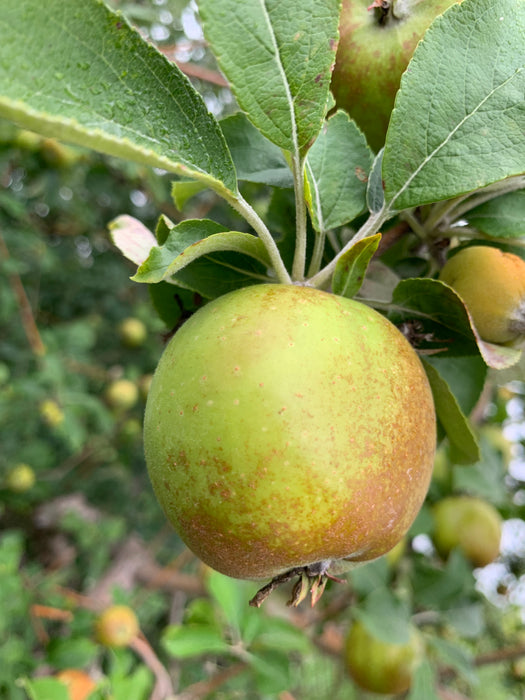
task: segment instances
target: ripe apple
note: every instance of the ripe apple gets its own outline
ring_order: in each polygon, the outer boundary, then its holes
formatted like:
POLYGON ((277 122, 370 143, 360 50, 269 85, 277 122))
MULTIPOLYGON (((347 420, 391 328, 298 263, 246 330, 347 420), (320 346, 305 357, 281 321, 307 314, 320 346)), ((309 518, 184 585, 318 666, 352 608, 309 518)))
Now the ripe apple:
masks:
POLYGON ((147 331, 146 327, 142 321, 134 317, 130 317, 123 320, 118 327, 118 333, 124 345, 130 348, 140 347, 145 341, 147 337, 147 331))
POLYGON ((10 490, 17 493, 22 493, 31 489, 34 485, 36 480, 35 473, 31 466, 24 463, 18 463, 8 473, 6 479, 6 487, 10 490))
POLYGON ((345 109, 356 122, 366 136, 371 148, 377 151, 383 146, 395 98, 403 74, 419 41, 436 16, 461 0, 375 0, 371 5, 371 0, 343 0, 340 24, 340 37, 332 81, 332 89, 337 107, 345 109))
POLYGON ((106 389, 105 396, 107 402, 109 406, 117 411, 125 411, 130 409, 137 403, 139 396, 139 392, 135 383, 126 379, 120 379, 112 382, 106 389))
POLYGON ((136 615, 132 609, 125 605, 113 605, 105 610, 97 619, 95 627, 95 634, 97 641, 106 646, 111 647, 123 647, 129 645, 139 632, 139 624, 136 615))
POLYGON ((475 326, 482 339, 488 342, 500 344, 516 344, 524 340, 525 334, 525 261, 520 257, 491 246, 472 246, 463 249, 448 259, 441 272, 439 279, 453 288, 462 299, 470 313, 475 326))
POLYGON ((86 700, 96 687, 95 681, 84 671, 74 668, 65 669, 56 674, 55 678, 63 683, 67 686, 69 698, 71 700, 86 700))
POLYGON ((404 692, 410 688, 413 675, 423 656, 423 644, 421 636, 416 628, 412 628, 409 639, 405 644, 399 644, 387 643, 373 636, 359 620, 354 622, 347 637, 344 653, 344 660, 347 671, 353 680, 363 689, 374 693, 389 694, 396 694, 404 692))
POLYGON ((470 496, 450 496, 439 501, 433 508, 434 528, 433 540, 437 550, 445 559, 453 549, 458 547, 475 567, 483 567, 495 560, 499 553, 501 536, 502 520, 498 511, 489 503, 479 498, 470 496))
POLYGON ((232 577, 256 579, 286 576, 289 571, 322 579, 335 561, 345 559, 349 565, 377 558, 392 548, 408 530, 424 500, 431 476, 435 446, 435 415, 431 391, 418 356, 399 330, 379 313, 358 302, 305 286, 271 284, 252 286, 229 293, 202 307, 177 331, 166 348, 154 376, 147 401, 144 426, 146 460, 155 493, 165 513, 189 548, 209 566, 232 577))

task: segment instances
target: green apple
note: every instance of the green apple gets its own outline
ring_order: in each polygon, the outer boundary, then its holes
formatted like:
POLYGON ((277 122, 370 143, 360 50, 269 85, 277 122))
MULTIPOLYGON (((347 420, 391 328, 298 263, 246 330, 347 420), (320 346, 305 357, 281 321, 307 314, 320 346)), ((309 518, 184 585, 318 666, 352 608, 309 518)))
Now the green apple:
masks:
POLYGON ((396 694, 404 692, 410 688, 413 675, 423 656, 424 648, 421 635, 415 627, 411 629, 408 641, 402 644, 387 643, 373 636, 359 620, 354 622, 347 637, 344 652, 344 660, 347 671, 354 681, 363 689, 374 693, 387 694, 396 694))
POLYGON ((491 246, 473 246, 464 248, 450 257, 442 269, 439 279, 452 287, 463 300, 482 339, 491 343, 511 345, 521 343, 525 337, 525 261, 520 257, 491 246))
POLYGON ((117 411, 126 411, 133 407, 137 402, 139 398, 139 391, 137 385, 132 381, 125 379, 120 379, 112 382, 107 388, 105 394, 106 401, 110 407, 117 411))
POLYGON ((143 322, 139 319, 132 317, 130 317, 123 320, 118 327, 118 333, 124 345, 131 348, 139 347, 144 344, 147 337, 147 329, 143 322))
POLYGON ((500 514, 491 504, 476 497, 463 495, 447 497, 438 502, 433 508, 434 528, 433 540, 437 550, 445 559, 454 548, 459 548, 475 567, 483 567, 495 560, 499 553, 501 536, 502 520, 500 514))
POLYGON ((340 24, 340 37, 332 81, 332 89, 337 107, 345 109, 356 122, 366 136, 371 148, 377 151, 383 146, 396 94, 399 88, 401 77, 407 66, 419 41, 435 18, 459 0, 377 0, 370 5, 370 0, 343 0, 340 24))
POLYGON ((36 480, 35 473, 32 467, 24 463, 17 464, 8 472, 5 483, 7 488, 13 492, 22 493, 31 489, 34 485, 36 480))
POLYGON ((64 422, 64 414, 58 403, 52 399, 45 399, 39 403, 39 412, 44 422, 51 428, 57 428, 64 422))
POLYGON ((178 330, 166 348, 154 376, 147 401, 144 428, 145 454, 153 487, 165 513, 189 548, 209 566, 232 577, 251 579, 278 577, 300 566, 309 575, 324 575, 338 559, 353 564, 380 557, 400 541, 409 528, 425 498, 432 472, 436 427, 432 394, 418 355, 397 328, 378 312, 358 302, 305 286, 270 284, 238 289, 205 305, 178 330))

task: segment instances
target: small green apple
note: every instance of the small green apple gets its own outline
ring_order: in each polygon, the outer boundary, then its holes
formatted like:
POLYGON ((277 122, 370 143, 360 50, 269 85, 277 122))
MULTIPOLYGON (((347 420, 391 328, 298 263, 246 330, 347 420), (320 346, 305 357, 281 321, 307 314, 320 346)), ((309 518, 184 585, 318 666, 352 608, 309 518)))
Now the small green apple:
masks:
POLYGON ((399 88, 401 77, 407 66, 419 41, 434 19, 449 7, 462 0, 374 0, 343 0, 340 24, 340 37, 332 81, 332 89, 337 107, 345 109, 361 128, 373 150, 377 151, 383 146, 396 94, 399 88))
POLYGON ((454 548, 459 548, 475 567, 482 567, 492 562, 499 554, 501 537, 502 519, 498 511, 489 503, 477 497, 463 495, 446 497, 433 506, 434 530, 433 540, 437 550, 445 559, 454 548))
POLYGON ((112 382, 107 388, 105 394, 106 401, 110 407, 117 411, 126 411, 133 407, 137 402, 139 398, 139 392, 135 383, 126 379, 120 379, 112 382))
POLYGON ((168 518, 189 548, 211 567, 232 577, 254 579, 278 577, 298 567, 323 576, 338 559, 353 564, 373 559, 390 550, 406 534, 425 498, 432 471, 436 428, 432 394, 418 355, 397 328, 376 311, 360 303, 305 286, 271 284, 248 287, 222 296, 199 310, 177 331, 165 350, 153 379, 146 407, 144 427, 145 454, 153 488, 168 518))
POLYGON ((143 345, 147 337, 147 331, 146 327, 142 321, 134 317, 130 317, 123 320, 118 327, 118 332, 123 344, 130 348, 135 348, 143 345))
POLYGON ((44 422, 51 428, 57 428, 64 422, 64 414, 58 403, 52 399, 45 399, 39 403, 39 412, 44 422))
POLYGON ((34 486, 36 479, 35 473, 32 467, 24 463, 17 464, 8 472, 5 483, 7 488, 13 492, 22 493, 28 491, 34 486))
POLYGON ((410 688, 414 672, 423 658, 424 645, 419 631, 415 628, 411 629, 408 641, 402 644, 387 643, 373 636, 367 629, 363 623, 358 620, 353 623, 347 638, 344 652, 344 660, 347 671, 353 680, 363 689, 374 693, 385 694, 396 694, 404 692, 410 688))
POLYGON ((470 246, 462 249, 448 259, 441 272, 439 279, 453 288, 465 303, 480 337, 487 342, 512 345, 522 342, 525 337, 525 260, 513 254, 504 252, 492 246, 470 246))

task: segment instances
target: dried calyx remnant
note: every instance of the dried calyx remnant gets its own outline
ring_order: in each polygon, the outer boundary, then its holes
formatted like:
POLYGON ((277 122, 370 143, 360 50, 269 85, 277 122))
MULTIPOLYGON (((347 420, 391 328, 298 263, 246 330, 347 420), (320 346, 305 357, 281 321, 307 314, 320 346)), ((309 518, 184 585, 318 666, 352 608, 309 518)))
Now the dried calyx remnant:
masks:
POLYGON ((290 581, 296 577, 298 578, 292 590, 292 596, 286 605, 296 607, 303 601, 310 591, 312 608, 318 602, 324 591, 328 579, 344 584, 344 580, 329 574, 328 571, 333 562, 330 560, 324 560, 302 567, 297 567, 293 568, 288 571, 274 577, 267 585, 263 586, 249 602, 250 606, 259 608, 262 604, 277 587, 290 581))

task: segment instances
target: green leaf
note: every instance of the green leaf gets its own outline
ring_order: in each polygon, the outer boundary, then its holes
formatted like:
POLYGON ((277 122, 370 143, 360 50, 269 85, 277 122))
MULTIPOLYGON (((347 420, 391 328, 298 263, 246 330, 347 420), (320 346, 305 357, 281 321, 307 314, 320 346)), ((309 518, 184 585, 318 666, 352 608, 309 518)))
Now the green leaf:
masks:
POLYGON ((293 177, 289 166, 280 148, 263 136, 251 123, 244 114, 239 113, 221 120, 220 124, 232 156, 236 169, 238 179, 250 182, 266 184, 271 186, 293 188, 293 177))
POLYGON ((245 0, 240 7, 238 0, 199 0, 198 4, 205 34, 224 74, 230 82, 237 101, 250 120, 268 139, 281 148, 296 154, 306 151, 319 132, 326 113, 330 92, 331 68, 335 58, 339 17, 339 0, 304 0, 299 3, 295 0, 245 0))
POLYGON ((403 279, 394 290, 388 318, 397 324, 404 323, 409 325, 407 329, 417 350, 425 354, 430 353, 434 354, 439 353, 441 357, 474 356, 480 354, 487 365, 495 369, 503 369, 516 363, 520 356, 520 351, 512 348, 486 343, 479 337, 464 303, 452 288, 438 280, 427 278, 403 279))
POLYGON ((418 562, 413 576, 414 588, 414 597, 416 604, 432 609, 445 610, 460 605, 461 601, 467 599, 473 595, 475 590, 475 582, 470 565, 459 550, 453 550, 450 555, 444 568, 438 568, 432 565, 425 559, 418 562))
POLYGON ((263 648, 269 650, 277 650, 283 653, 288 654, 294 652, 298 652, 306 654, 312 651, 312 644, 309 638, 305 632, 286 620, 275 617, 268 616, 263 618, 259 616, 260 620, 260 624, 257 636, 253 641, 253 648, 263 648))
POLYGON ((69 693, 65 684, 54 678, 50 677, 43 677, 32 680, 24 680, 23 685, 30 700, 69 700, 69 693))
POLYGON ((256 612, 247 605, 247 601, 253 596, 257 589, 256 588, 248 590, 248 586, 247 582, 236 580, 212 570, 206 579, 206 585, 212 597, 219 607, 227 621, 228 625, 236 631, 236 636, 239 637, 241 626, 245 616, 256 612))
POLYGON ((385 202, 385 198, 383 186, 382 171, 382 166, 384 151, 382 148, 378 153, 375 158, 369 175, 367 191, 367 204, 368 208, 371 213, 378 213, 383 207, 385 202))
POLYGON ((441 662, 448 667, 452 668, 457 671, 460 676, 468 682, 472 684, 476 680, 473 654, 465 648, 464 644, 458 644, 435 636, 428 638, 428 643, 430 647, 436 654, 441 662))
POLYGON ((307 200, 314 228, 322 232, 341 226, 351 221, 366 209, 366 193, 369 174, 373 160, 373 155, 367 144, 363 134, 345 112, 339 111, 326 121, 319 135, 309 151, 306 159, 307 193, 307 200))
POLYGON ((98 0, 49 0, 45 4, 36 0, 3 0, 0 21, 0 62, 9 68, 0 72, 0 115, 43 134, 74 142, 102 152, 158 167, 203 181, 221 192, 237 193, 235 169, 218 123, 208 111, 203 100, 180 70, 128 25, 122 15, 114 13, 98 0))
POLYGON ((436 679, 434 671, 429 662, 425 660, 418 667, 415 672, 407 700, 435 700, 441 700, 435 689, 436 685, 436 679))
POLYGON ((258 283, 268 283, 275 282, 275 279, 267 276, 267 268, 256 260, 245 255, 233 252, 215 253, 213 255, 200 257, 191 264, 179 271, 173 279, 174 283, 183 288, 194 292, 207 299, 213 299, 239 288, 258 283))
POLYGON ((188 200, 197 194, 206 189, 206 184, 198 181, 188 180, 181 180, 172 182, 172 197, 175 205, 180 212, 183 208, 188 200))
POLYGON ((450 357, 439 354, 425 356, 425 362, 433 366, 451 389, 464 415, 470 415, 477 403, 484 387, 488 372, 488 368, 482 357, 478 355, 470 356, 450 357))
POLYGON ((523 172, 525 167, 525 111, 522 106, 525 87, 525 7, 522 0, 465 0, 460 4, 454 5, 434 21, 416 50, 408 69, 403 76, 388 130, 383 161, 383 175, 386 199, 392 208, 399 210, 457 196, 523 172))
POLYGON ((382 587, 375 590, 367 596, 363 606, 354 609, 354 614, 374 637, 386 643, 393 644, 404 644, 408 642, 410 637, 410 617, 407 605, 393 594, 388 588, 382 587))
POLYGON ((275 651, 261 650, 259 653, 250 655, 249 661, 254 673, 256 686, 261 696, 273 695, 291 688, 291 677, 292 663, 288 654, 275 651))
POLYGON ((454 462, 462 464, 471 464, 479 460, 480 455, 479 448, 469 421, 462 411, 450 387, 433 366, 423 360, 424 365, 433 394, 436 412, 439 422, 445 431, 449 440, 451 451, 454 456, 454 462))
POLYGON ((472 209, 465 216, 469 224, 488 236, 496 238, 520 238, 525 236, 525 191, 517 191, 503 195, 472 209))
POLYGON ((363 239, 359 241, 343 255, 338 260, 335 269, 332 281, 332 287, 333 293, 346 297, 351 298, 359 291, 364 280, 368 266, 372 258, 378 247, 382 235, 379 233, 363 239))
POLYGON ((171 655, 176 658, 186 658, 208 654, 223 654, 231 652, 231 647, 222 637, 219 631, 207 625, 170 625, 166 630, 162 639, 162 644, 165 650, 171 655))
POLYGON ((272 266, 262 241, 255 236, 248 233, 227 231, 223 226, 205 218, 204 220, 185 220, 172 228, 164 244, 159 247, 152 248, 146 261, 141 265, 132 279, 137 282, 156 283, 171 277, 198 258, 212 253, 224 251, 233 251, 254 258, 268 267, 272 266))

